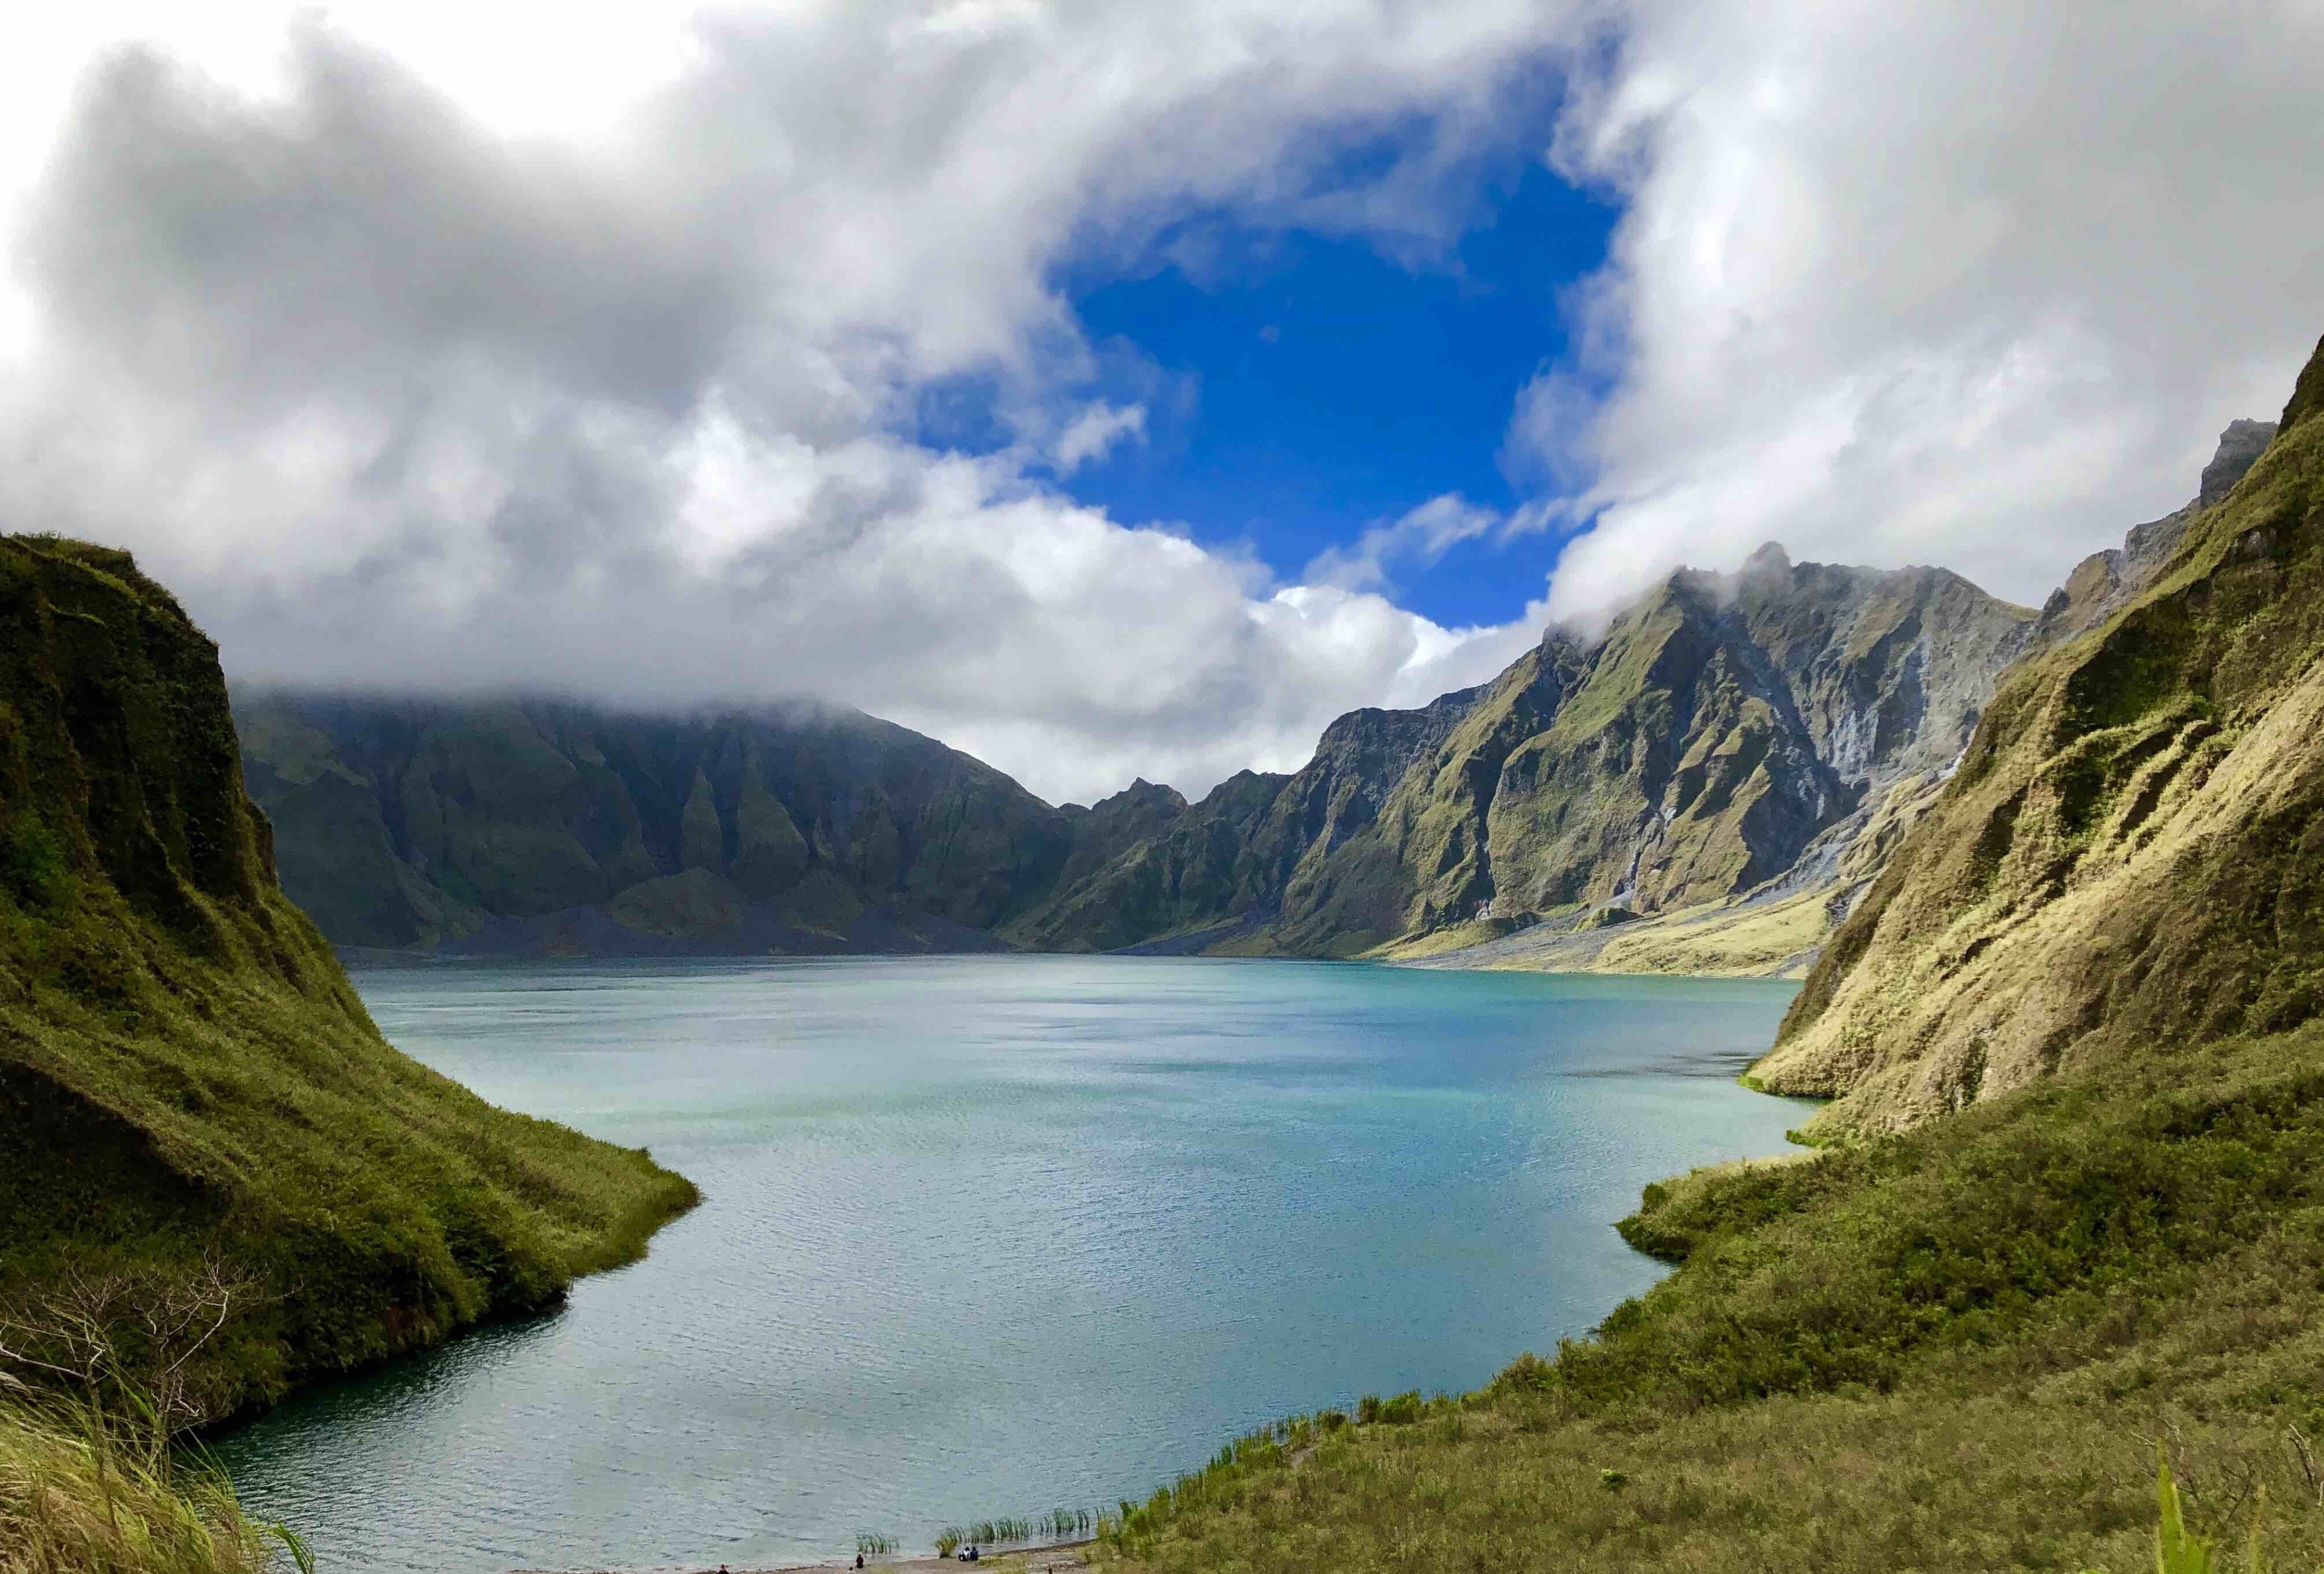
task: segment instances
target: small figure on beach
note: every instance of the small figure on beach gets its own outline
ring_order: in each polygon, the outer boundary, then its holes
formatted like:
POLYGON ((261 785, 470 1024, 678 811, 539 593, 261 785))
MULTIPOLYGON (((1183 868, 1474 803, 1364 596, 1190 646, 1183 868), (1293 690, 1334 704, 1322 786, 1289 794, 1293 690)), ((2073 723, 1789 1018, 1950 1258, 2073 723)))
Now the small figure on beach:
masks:
POLYGON ((859 1551, 855 1556, 854 1568, 859 1570, 862 1569, 865 1566, 865 1560, 862 1552, 859 1551))

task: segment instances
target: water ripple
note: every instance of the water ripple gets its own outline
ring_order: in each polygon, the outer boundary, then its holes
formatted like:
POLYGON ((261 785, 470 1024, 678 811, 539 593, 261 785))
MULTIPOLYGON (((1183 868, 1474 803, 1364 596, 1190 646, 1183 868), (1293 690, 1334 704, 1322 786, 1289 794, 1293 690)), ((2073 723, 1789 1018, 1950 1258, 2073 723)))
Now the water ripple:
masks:
POLYGON ((247 1499, 309 1531, 328 1569, 456 1574, 524 1567, 653 1568, 830 1559, 874 1529, 922 1547, 943 1523, 1138 1495, 1253 1423, 1375 1392, 1473 1386, 1517 1352, 1585 1329, 1657 1272, 1606 1228, 1648 1180, 1693 1163, 1776 1148, 1798 1109, 1734 1088, 1734 1066, 1769 1038, 1789 989, 1742 982, 1572 979, 1166 958, 979 958, 420 969, 358 974, 357 987, 391 1039, 496 1101, 653 1151, 704 1186, 706 1204, 659 1236, 646 1262, 581 1283, 567 1309, 306 1396, 222 1444, 247 1499))

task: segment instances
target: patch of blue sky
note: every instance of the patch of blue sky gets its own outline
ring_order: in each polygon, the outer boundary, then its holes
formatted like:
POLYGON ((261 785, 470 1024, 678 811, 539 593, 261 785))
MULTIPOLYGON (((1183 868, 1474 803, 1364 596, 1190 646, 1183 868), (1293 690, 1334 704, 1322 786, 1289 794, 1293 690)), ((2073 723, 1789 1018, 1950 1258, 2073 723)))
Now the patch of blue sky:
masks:
MULTIPOLYGON (((1538 495, 1539 480, 1504 468, 1504 446, 1517 397, 1537 372, 1567 357, 1566 292, 1602 265, 1618 210, 1513 151, 1499 169, 1476 170, 1457 238, 1450 246, 1416 241, 1402 256, 1394 244, 1315 229, 1242 227, 1217 216, 1195 216, 1164 231, 1134 259, 1094 249, 1056 278, 1096 355, 1095 375, 1081 394, 1145 410, 1143 433, 1111 444, 1099 460, 1057 467, 1044 478, 1126 523, 1170 525, 1205 543, 1253 555, 1281 580, 1293 581, 1323 553, 1351 548, 1366 531, 1447 493, 1501 514, 1538 495)), ((1450 625, 1505 622, 1541 595, 1564 532, 1467 539, 1433 561, 1391 560, 1385 588, 1399 604, 1450 625)), ((923 389, 913 414, 920 440, 958 450, 991 451, 1013 440, 1000 379, 978 375, 923 389)), ((1354 153, 1342 191, 1362 187, 1375 150, 1354 153)))
MULTIPOLYGON (((1534 163, 1501 190, 1482 195, 1472 223, 1448 254, 1405 263, 1363 241, 1301 233, 1205 237, 1197 266, 1160 259, 1139 273, 1086 282, 1071 297, 1087 334, 1101 346, 1113 397, 1148 404, 1146 437, 1061 476, 1064 489, 1129 523, 1175 522, 1202 542, 1243 547, 1287 579, 1322 553, 1445 492, 1499 512, 1518 506, 1529 491, 1505 471, 1501 455, 1516 397, 1537 371, 1567 354, 1563 292, 1602 264, 1616 211, 1534 163)), ((1391 591, 1399 603, 1448 625, 1506 621, 1540 595, 1562 535, 1538 534, 1463 542, 1434 564, 1391 564, 1391 591)))

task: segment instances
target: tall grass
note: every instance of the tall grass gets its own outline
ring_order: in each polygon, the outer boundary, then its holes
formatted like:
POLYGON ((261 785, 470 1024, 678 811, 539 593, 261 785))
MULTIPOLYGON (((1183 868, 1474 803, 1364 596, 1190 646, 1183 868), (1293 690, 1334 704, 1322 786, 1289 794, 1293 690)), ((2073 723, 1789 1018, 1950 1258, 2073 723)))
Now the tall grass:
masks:
POLYGON ((893 1555, 899 1550, 895 1538, 882 1533, 864 1532, 856 1536, 856 1549, 859 1556, 868 1558, 893 1555))
POLYGON ((285 1552, 304 1571, 313 1567, 302 1543, 285 1526, 256 1524, 244 1513, 225 1474, 205 1461, 153 1441, 151 1430, 125 1425, 77 1404, 0 1401, 0 1574, 256 1574, 277 1566, 285 1552))
POLYGON ((1059 1507, 1038 1517, 1000 1517, 945 1527, 934 1539, 938 1556, 950 1557, 964 1547, 987 1548, 1019 1545, 1038 1541, 1062 1542, 1090 1534, 1100 1524, 1102 1516, 1091 1510, 1059 1507))
POLYGON ((1093 1512, 1087 1509, 1057 1508, 1035 1522, 1037 1531, 1043 1536, 1054 1541, 1064 1541, 1088 1534, 1093 1528, 1094 1518, 1093 1512))

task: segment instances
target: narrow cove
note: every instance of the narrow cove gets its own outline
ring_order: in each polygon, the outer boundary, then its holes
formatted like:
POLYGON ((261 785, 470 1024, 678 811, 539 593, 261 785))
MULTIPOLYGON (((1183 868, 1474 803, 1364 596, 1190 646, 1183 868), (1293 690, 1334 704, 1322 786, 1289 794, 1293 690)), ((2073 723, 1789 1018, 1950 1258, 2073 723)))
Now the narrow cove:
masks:
POLYGON ((984 956, 772 964, 559 964, 356 971, 354 979, 390 1041, 496 1102, 653 1153, 701 1184, 706 1203, 657 1237, 644 1263, 579 1283, 567 1310, 308 1394, 218 1444, 251 1506, 307 1530, 327 1568, 441 1570, 762 1565, 840 1558, 865 1531, 923 1550, 943 1523, 1138 1496, 1257 1422, 1374 1393, 1473 1387, 1523 1349, 1547 1351, 1663 1273, 1609 1229, 1646 1181, 1701 1163, 1776 1151, 1803 1106, 1738 1089, 1733 1077, 1768 1042, 1794 986, 1760 982, 1422 972, 1332 963, 984 956))

